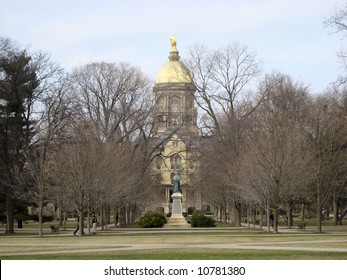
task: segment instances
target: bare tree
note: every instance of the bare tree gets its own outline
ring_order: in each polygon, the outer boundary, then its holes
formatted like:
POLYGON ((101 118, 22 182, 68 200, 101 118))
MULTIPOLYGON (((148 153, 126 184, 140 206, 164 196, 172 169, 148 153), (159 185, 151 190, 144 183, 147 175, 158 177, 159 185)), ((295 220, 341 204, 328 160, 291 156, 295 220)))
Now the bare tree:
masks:
POLYGON ((347 136, 346 121, 342 114, 338 111, 329 97, 321 96, 316 99, 310 111, 308 132, 309 138, 309 142, 316 166, 316 175, 314 179, 312 187, 315 194, 317 211, 317 231, 322 232, 322 223, 321 223, 323 207, 331 197, 334 192, 335 187, 340 186, 345 184, 345 176, 340 174, 345 174, 346 167, 345 160, 346 153, 345 151, 347 136))
MULTIPOLYGON (((247 47, 238 43, 232 43, 219 50, 209 50, 206 46, 197 44, 190 48, 190 57, 186 63, 195 84, 197 91, 196 101, 198 105, 201 116, 202 135, 209 137, 204 141, 206 149, 202 148, 201 153, 201 179, 199 183, 209 200, 221 213, 222 220, 227 221, 227 213, 231 208, 233 213, 239 213, 240 206, 235 183, 238 159, 243 146, 246 145, 253 113, 262 100, 251 97, 248 87, 252 80, 260 73, 259 64, 255 54, 247 47)), ((231 218, 236 225, 240 225, 240 214, 231 218)))
POLYGON ((148 156, 148 141, 151 130, 151 120, 150 115, 153 104, 153 100, 150 94, 150 81, 140 70, 125 63, 101 63, 89 64, 75 69, 72 74, 71 79, 73 87, 74 102, 80 110, 80 121, 88 123, 89 128, 102 147, 102 151, 109 150, 108 155, 104 153, 104 158, 110 160, 109 155, 113 155, 113 162, 107 162, 108 168, 101 168, 98 181, 97 185, 102 202, 97 206, 103 209, 112 207, 116 204, 121 208, 130 203, 134 203, 138 188, 142 187, 139 173, 145 179, 151 152, 148 156), (109 170, 109 174, 105 174, 105 170, 109 170), (101 172, 106 178, 100 177, 101 172))
POLYGON ((247 46, 235 42, 230 44, 223 48, 218 50, 209 50, 206 46, 199 44, 193 45, 190 49, 190 54, 186 64, 190 72, 197 90, 196 102, 202 111, 203 128, 207 129, 206 133, 211 133, 211 129, 217 134, 220 129, 220 125, 218 117, 221 114, 233 121, 235 117, 235 108, 238 102, 242 101, 246 98, 247 87, 254 78, 261 73, 259 67, 260 63, 256 58, 256 54, 250 50, 247 46), (212 126, 208 126, 211 122, 212 126))
POLYGON ((152 103, 152 99, 149 92, 150 81, 140 70, 125 63, 94 63, 83 66, 74 70, 71 77, 74 89, 75 99, 84 114, 85 113, 92 122, 103 143, 111 140, 117 142, 132 141, 138 136, 139 128, 150 113, 149 109, 152 103))
POLYGON ((33 128, 36 132, 35 138, 32 139, 32 143, 22 151, 23 171, 17 167, 16 171, 16 179, 19 185, 15 190, 17 197, 34 204, 38 208, 39 226, 39 237, 43 236, 42 218, 43 216, 43 208, 47 202, 52 202, 56 189, 53 175, 55 162, 54 156, 56 152, 60 147, 64 139, 64 128, 68 123, 72 116, 68 101, 66 95, 68 88, 67 79, 62 76, 60 81, 51 86, 40 99, 42 112, 36 112, 36 116, 40 116, 35 123, 33 128))
MULTIPOLYGON (((333 14, 324 20, 324 23, 327 28, 331 28, 334 32, 335 33, 341 33, 345 38, 347 35, 347 4, 344 4, 344 6, 340 8, 336 8, 333 14)), ((338 57, 343 70, 345 73, 347 70, 347 51, 343 46, 340 51, 337 54, 338 57)), ((337 82, 339 85, 344 84, 347 82, 346 74, 343 74, 338 77, 337 82)))
POLYGON ((290 226, 291 216, 291 211, 298 199, 305 195, 304 191, 309 183, 310 174, 310 159, 307 148, 304 128, 310 102, 306 87, 298 83, 293 82, 290 77, 282 74, 275 73, 267 76, 259 85, 259 93, 263 100, 255 114, 256 119, 254 128, 251 134, 252 139, 243 153, 240 168, 240 175, 239 179, 242 195, 247 203, 259 205, 268 211, 268 217, 272 209, 274 216, 274 231, 277 231, 277 210, 280 205, 287 204, 287 216, 288 226, 290 226))
MULTIPOLYGON (((249 86, 253 79, 260 73, 259 64, 255 54, 247 47, 239 43, 232 43, 219 50, 209 50, 206 46, 198 44, 190 48, 190 57, 186 63, 190 71, 197 90, 196 100, 201 117, 202 136, 208 135, 208 139, 204 140, 206 149, 202 148, 201 155, 201 179, 198 184, 203 188, 205 195, 216 208, 220 209, 220 216, 223 221, 227 221, 227 212, 231 213, 240 213, 240 202, 236 190, 235 179, 237 175, 237 164, 240 153, 247 142, 252 121, 252 114, 262 101, 251 96, 249 86)), ((236 225, 240 225, 240 215, 229 217, 236 225)))
MULTIPOLYGON (((257 113, 260 119, 264 116, 272 116, 272 118, 280 117, 286 119, 299 131, 304 132, 307 125, 307 117, 312 103, 309 95, 307 86, 297 81, 294 81, 290 76, 276 72, 271 74, 266 75, 264 79, 259 86, 259 91, 261 96, 265 96, 265 99, 257 113)), ((298 195, 292 197, 288 197, 286 201, 287 215, 284 217, 289 227, 292 225, 292 210, 300 200, 298 195)), ((303 199, 305 197, 302 192, 298 192, 303 199)), ((302 140, 302 138, 292 140, 302 140)))
POLYGON ((247 153, 249 153, 244 163, 243 173, 242 177, 247 183, 242 186, 251 191, 245 194, 253 193, 252 197, 259 203, 266 207, 270 207, 274 215, 274 232, 277 232, 277 211, 280 205, 300 197, 304 193, 303 191, 310 181, 310 158, 305 150, 304 138, 301 131, 295 127, 285 118, 276 116, 268 118, 259 123, 259 131, 255 134, 254 139, 251 143, 247 153))
MULTIPOLYGON (((88 201, 91 192, 98 194, 100 190, 96 182, 101 179, 98 176, 98 166, 102 161, 102 156, 101 147, 97 140, 97 135, 90 129, 87 122, 77 122, 70 131, 71 134, 68 140, 57 152, 55 158, 55 180, 60 188, 64 190, 64 199, 71 202, 79 217, 79 225, 80 229, 83 229, 84 223, 84 213, 87 211, 91 201, 88 201)), ((82 230, 78 233, 82 236, 82 230)))
MULTIPOLYGON (((347 195, 347 182, 346 161, 342 161, 339 170, 342 172, 337 176, 337 180, 334 181, 334 188, 332 201, 333 205, 334 224, 342 224, 342 220, 347 214, 347 204, 343 203, 344 199, 347 195)), ((340 116, 340 119, 346 119, 347 113, 347 93, 346 88, 338 89, 340 88, 335 88, 332 93, 335 101, 336 111, 337 116, 340 116)), ((342 148, 345 154, 346 152, 346 145, 342 145, 342 148)))

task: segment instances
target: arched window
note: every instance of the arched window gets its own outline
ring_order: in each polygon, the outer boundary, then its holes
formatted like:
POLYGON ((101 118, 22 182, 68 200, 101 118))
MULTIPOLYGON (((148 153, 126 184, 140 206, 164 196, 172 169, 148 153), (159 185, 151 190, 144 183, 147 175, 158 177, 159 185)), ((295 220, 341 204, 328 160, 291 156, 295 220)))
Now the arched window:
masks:
POLYGON ((161 96, 160 96, 157 101, 158 108, 162 109, 165 108, 165 99, 161 96))
POLYGON ((186 102, 186 108, 191 109, 193 109, 193 97, 191 96, 186 96, 186 100, 185 98, 186 102))
POLYGON ((180 110, 180 100, 176 98, 174 99, 172 99, 170 105, 171 112, 179 112, 180 110))
POLYGON ((181 167, 181 157, 177 154, 173 155, 170 158, 171 169, 180 169, 181 167))

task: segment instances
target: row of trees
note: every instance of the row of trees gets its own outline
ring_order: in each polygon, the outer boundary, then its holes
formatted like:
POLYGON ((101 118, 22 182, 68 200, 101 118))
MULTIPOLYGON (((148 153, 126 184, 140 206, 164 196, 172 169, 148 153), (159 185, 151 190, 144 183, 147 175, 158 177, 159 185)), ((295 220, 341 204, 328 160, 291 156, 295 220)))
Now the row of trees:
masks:
MULTIPOLYGON (((192 45, 187 63, 197 88, 197 103, 202 113, 201 124, 201 134, 205 137, 201 146, 201 175, 196 182, 202 187, 205 198, 219 210, 221 219, 227 222, 227 212, 236 215, 228 218, 238 225, 241 221, 241 211, 245 208, 250 212, 258 211, 262 220, 262 213, 267 212, 268 226, 270 214, 274 214, 274 229, 276 233, 279 209, 286 210, 286 217, 290 227, 292 222, 292 210, 299 205, 316 207, 317 231, 321 232, 321 217, 323 210, 333 210, 334 224, 340 224, 347 211, 346 199, 347 193, 346 177, 347 173, 346 159, 347 153, 347 113, 346 108, 347 100, 346 79, 342 76, 322 95, 310 95, 308 86, 293 80, 290 76, 280 73, 267 74, 259 83, 256 90, 251 90, 250 84, 259 76, 259 63, 255 54, 245 46, 235 43, 218 50, 210 50, 206 45, 192 45)), ((346 10, 337 11, 331 18, 326 20, 326 24, 336 27, 337 31, 347 32, 345 21, 347 16, 346 10)), ((345 50, 340 55, 345 66, 345 50)))
POLYGON ((1 140, 0 159, 1 193, 3 208, 6 215, 6 233, 14 233, 14 222, 17 206, 21 204, 33 205, 38 208, 39 224, 39 235, 43 235, 42 226, 43 207, 49 202, 53 201, 64 211, 77 214, 82 227, 83 215, 102 209, 116 209, 120 215, 128 209, 134 210, 133 204, 140 205, 144 199, 149 181, 148 168, 154 148, 149 146, 149 137, 151 130, 150 112, 153 106, 150 81, 140 70, 125 63, 95 63, 76 68, 68 75, 56 64, 52 62, 47 54, 41 52, 33 53, 26 49, 22 50, 7 38, 0 38, 0 136, 1 140))
POLYGON ((237 101, 233 114, 218 114, 219 128, 204 140, 201 163, 203 172, 199 182, 212 204, 223 212, 222 219, 226 221, 227 213, 236 213, 237 217, 231 217, 234 223, 239 224, 242 205, 250 209, 256 209, 261 213, 266 211, 268 219, 274 213, 274 231, 277 231, 277 214, 280 207, 287 212, 288 223, 291 227, 292 211, 297 205, 315 205, 318 219, 317 230, 321 231, 321 214, 324 209, 333 210, 335 224, 340 224, 347 211, 346 199, 347 193, 347 167, 346 163, 347 149, 347 113, 346 109, 347 99, 347 92, 334 90, 321 96, 310 96, 306 87, 293 81, 288 75, 275 73, 267 76, 261 83, 254 99, 237 101))
MULTIPOLYGON (((1 198, 7 222, 6 233, 14 233, 15 214, 19 205, 34 204, 38 210, 41 237, 43 209, 47 202, 53 201, 64 211, 78 214, 81 228, 84 215, 98 210, 105 214, 111 209, 131 220, 135 211, 147 200, 146 195, 151 182, 149 167, 162 143, 153 144, 150 140, 153 135, 151 113, 155 102, 152 95, 152 82, 141 70, 126 63, 94 63, 76 68, 68 74, 58 65, 50 61, 49 55, 20 48, 9 39, 0 37, 0 186, 1 198)), ((226 220, 227 212, 236 214, 232 218, 235 224, 239 224, 241 210, 245 207, 274 214, 274 230, 277 231, 277 209, 285 207, 290 226, 292 209, 297 205, 315 204, 318 219, 317 230, 321 231, 321 211, 326 208, 333 208, 336 223, 340 223, 347 210, 342 208, 346 194, 347 92, 342 85, 332 87, 325 95, 310 95, 308 87, 281 73, 268 74, 256 81, 260 77, 261 67, 255 53, 242 44, 234 43, 218 50, 212 50, 201 44, 192 46, 185 64, 189 69, 196 88, 196 103, 199 107, 200 149, 200 164, 202 172, 195 177, 197 186, 201 186, 204 198, 222 212, 222 219, 226 220)), ((326 24, 333 24, 344 21, 343 15, 336 13, 326 24)))

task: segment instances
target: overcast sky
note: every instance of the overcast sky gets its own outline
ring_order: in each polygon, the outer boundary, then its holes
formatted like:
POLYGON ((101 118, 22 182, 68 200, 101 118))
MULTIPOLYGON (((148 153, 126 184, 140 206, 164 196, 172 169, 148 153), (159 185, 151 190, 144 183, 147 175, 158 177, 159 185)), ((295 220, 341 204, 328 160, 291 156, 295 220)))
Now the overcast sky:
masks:
POLYGON ((333 13, 335 9, 343 7, 345 1, 337 0, 185 0, 72 0, 0 0, 0 35, 11 38, 23 46, 29 46, 33 50, 42 50, 51 54, 52 60, 59 63, 68 71, 77 66, 92 62, 117 62, 124 61, 139 67, 154 80, 157 70, 167 61, 171 35, 175 34, 177 38, 177 46, 183 59, 186 55, 188 47, 198 42, 203 43, 212 48, 220 48, 234 41, 243 43, 256 52, 258 59, 262 60, 263 74, 278 70, 310 86, 311 93, 323 92, 329 84, 334 81, 340 72, 338 61, 336 55, 343 43, 341 34, 330 34, 331 30, 326 29, 323 23, 324 19, 333 13))

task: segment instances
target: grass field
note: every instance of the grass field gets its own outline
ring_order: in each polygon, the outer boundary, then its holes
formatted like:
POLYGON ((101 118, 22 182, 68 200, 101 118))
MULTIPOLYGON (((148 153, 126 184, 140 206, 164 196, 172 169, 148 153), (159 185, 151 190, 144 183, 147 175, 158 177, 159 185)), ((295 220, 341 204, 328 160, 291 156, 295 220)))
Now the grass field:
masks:
POLYGON ((99 231, 97 235, 90 235, 86 234, 82 237, 77 237, 72 235, 73 227, 58 234, 50 234, 49 228, 45 228, 45 234, 43 238, 38 238, 36 228, 30 225, 12 235, 0 234, 0 260, 23 260, 27 259, 46 260, 110 259, 127 260, 187 260, 191 259, 212 260, 220 259, 259 260, 275 259, 280 260, 294 260, 298 259, 313 260, 321 259, 340 260, 347 260, 347 226, 325 227, 323 234, 317 234, 314 227, 299 232, 294 228, 290 230, 284 229, 278 234, 269 233, 262 230, 251 228, 221 227, 202 229, 174 230, 162 229, 116 228, 109 228, 103 231, 99 231))

